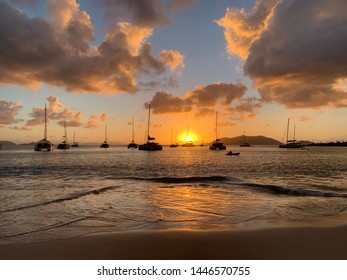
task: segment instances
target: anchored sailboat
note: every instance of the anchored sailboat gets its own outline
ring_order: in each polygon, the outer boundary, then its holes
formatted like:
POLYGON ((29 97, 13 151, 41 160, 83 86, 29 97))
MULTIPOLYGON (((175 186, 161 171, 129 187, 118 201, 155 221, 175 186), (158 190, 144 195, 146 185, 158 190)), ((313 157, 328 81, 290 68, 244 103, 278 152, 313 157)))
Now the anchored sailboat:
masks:
POLYGON ((74 130, 73 143, 71 146, 72 147, 80 147, 78 142, 75 141, 75 132, 74 130))
POLYGON ((162 146, 155 142, 151 142, 152 140, 156 140, 154 139, 156 138, 150 137, 150 116, 151 104, 149 104, 148 124, 147 133, 148 131, 147 142, 138 146, 139 151, 140 150, 153 151, 161 150, 163 149, 162 146))
POLYGON ((191 139, 189 135, 189 125, 188 125, 186 137, 186 141, 187 139, 186 143, 182 144, 182 147, 193 147, 196 145, 194 145, 192 140, 189 139, 191 139))
POLYGON ((52 151, 54 146, 51 142, 47 140, 47 114, 46 103, 45 105, 45 125, 44 134, 44 138, 39 141, 35 144, 34 149, 36 151, 52 151))
POLYGON ((137 149, 138 147, 138 143, 137 145, 134 141, 134 118, 132 118, 132 142, 128 144, 129 145, 126 147, 131 148, 137 149))
POLYGON ((302 144, 298 143, 296 139, 295 138, 295 125, 294 128, 294 135, 293 139, 289 140, 289 126, 290 120, 288 117, 287 127, 286 138, 286 142, 285 144, 281 144, 280 143, 279 148, 302 148, 303 146, 302 144))
POLYGON ((71 146, 70 145, 67 141, 67 136, 66 123, 64 120, 64 132, 65 132, 64 134, 62 143, 58 144, 57 149, 70 149, 71 146))
POLYGON ((246 141, 245 131, 244 130, 243 138, 243 142, 244 143, 240 144, 240 147, 248 147, 252 146, 248 143, 246 141))
POLYGON ((216 112, 216 116, 215 133, 215 141, 210 144, 209 149, 210 150, 226 150, 226 146, 221 142, 220 143, 220 139, 218 139, 217 126, 218 126, 217 123, 217 110, 216 112))
MULTIPOLYGON (((178 147, 178 144, 173 142, 173 126, 171 129, 171 140, 170 138, 171 144, 170 143, 169 147, 174 148, 178 147)), ((175 138, 177 138, 176 136, 175 138)))
POLYGON ((109 148, 109 144, 107 142, 107 126, 105 123, 105 140, 100 146, 100 148, 109 148))

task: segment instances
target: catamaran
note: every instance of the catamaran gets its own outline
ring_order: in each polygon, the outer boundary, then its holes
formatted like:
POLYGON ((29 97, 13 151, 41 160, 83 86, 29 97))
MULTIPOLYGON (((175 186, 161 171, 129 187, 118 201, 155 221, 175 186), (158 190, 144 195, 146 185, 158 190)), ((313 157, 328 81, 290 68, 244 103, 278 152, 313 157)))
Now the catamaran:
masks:
POLYGON ((226 150, 226 146, 221 142, 220 143, 220 139, 218 139, 217 126, 217 110, 216 112, 216 116, 215 133, 215 141, 210 144, 209 146, 209 150, 226 150))
POLYGON ((64 150, 72 148, 71 147, 70 145, 67 141, 67 136, 66 123, 64 120, 64 132, 65 132, 64 134, 62 143, 58 144, 57 149, 64 149, 64 150))
POLYGON ((107 126, 105 123, 105 138, 104 142, 100 145, 100 148, 109 148, 109 144, 107 142, 107 126))
POLYGON ((163 149, 162 146, 155 142, 150 142, 156 139, 155 138, 150 136, 150 118, 151 104, 149 104, 148 125, 147 131, 148 133, 147 138, 147 142, 138 146, 138 148, 139 150, 154 151, 162 150, 163 149))
MULTIPOLYGON (((170 137, 171 145, 170 143, 169 147, 174 148, 178 147, 178 144, 173 142, 173 126, 171 129, 171 139, 170 137)), ((177 138, 176 136, 175 139, 177 138)))
POLYGON ((138 149, 136 148, 138 148, 138 144, 134 142, 134 118, 132 118, 132 139, 131 143, 129 143, 127 147, 130 148, 138 149))
POLYGON ((189 139, 191 139, 189 135, 189 125, 188 125, 186 137, 186 141, 187 139, 186 143, 182 144, 182 147, 195 147, 195 145, 194 145, 192 140, 189 139))
POLYGON ((248 143, 246 141, 245 131, 244 130, 243 138, 243 142, 244 143, 240 144, 240 147, 248 147, 252 146, 248 143))
POLYGON ((54 146, 51 142, 47 140, 47 114, 46 103, 45 105, 45 123, 44 134, 44 138, 39 141, 35 144, 34 149, 36 151, 52 151, 54 146))
POLYGON ((286 142, 285 144, 281 144, 280 143, 279 148, 302 148, 303 146, 302 144, 298 143, 296 139, 295 138, 295 125, 294 128, 294 135, 293 139, 290 140, 289 137, 289 126, 290 120, 288 117, 287 127, 286 138, 286 142))
POLYGON ((73 143, 71 146, 72 147, 80 147, 78 142, 75 141, 75 132, 74 130, 73 143))

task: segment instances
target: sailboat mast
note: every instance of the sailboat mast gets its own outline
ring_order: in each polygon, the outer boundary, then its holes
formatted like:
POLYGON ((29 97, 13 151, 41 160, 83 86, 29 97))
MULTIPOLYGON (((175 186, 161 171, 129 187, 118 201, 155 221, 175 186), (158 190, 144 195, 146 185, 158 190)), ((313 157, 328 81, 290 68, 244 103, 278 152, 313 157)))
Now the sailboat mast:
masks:
POLYGON ((218 139, 217 132, 217 110, 216 113, 216 117, 215 130, 215 142, 217 142, 217 137, 218 139))
POLYGON ((44 137, 45 141, 47 138, 47 114, 46 110, 47 112, 46 106, 46 102, 45 105, 45 122, 44 137))
POLYGON ((107 124, 105 124, 105 141, 107 141, 107 124))
POLYGON ((294 136, 293 140, 295 140, 295 130, 296 126, 294 124, 294 136))
POLYGON ((147 128, 148 134, 148 138, 150 138, 150 134, 149 130, 150 126, 150 116, 151 104, 149 104, 149 108, 148 119, 148 130, 147 128))
POLYGON ((291 119, 288 118, 287 126, 287 130, 286 141, 288 142, 289 126, 289 120, 291 119))
POLYGON ((132 118, 132 142, 134 142, 134 118, 132 118))
POLYGON ((65 144, 67 141, 67 132, 66 125, 66 121, 64 121, 64 126, 65 136, 64 134, 65 140, 65 144))

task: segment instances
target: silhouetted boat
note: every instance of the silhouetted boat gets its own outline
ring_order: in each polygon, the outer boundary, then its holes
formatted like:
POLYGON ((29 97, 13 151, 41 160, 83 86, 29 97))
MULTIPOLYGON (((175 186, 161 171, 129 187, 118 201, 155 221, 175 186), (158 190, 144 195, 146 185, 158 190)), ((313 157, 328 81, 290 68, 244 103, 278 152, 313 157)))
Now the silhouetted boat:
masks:
MULTIPOLYGON (((189 140, 190 141, 185 141, 187 142, 181 145, 183 147, 195 147, 195 144, 194 146, 193 141, 189 140)), ((190 139, 189 134, 189 125, 188 125, 186 137, 186 139, 190 139)))
POLYGON ((58 144, 57 149, 65 149, 63 150, 69 149, 71 148, 70 144, 67 141, 67 136, 66 123, 64 120, 64 130, 65 134, 64 134, 62 143, 58 144))
POLYGON ((209 146, 209 150, 226 150, 226 146, 221 142, 220 143, 220 139, 216 138, 218 137, 217 130, 217 110, 216 112, 216 116, 215 133, 215 141, 210 144, 209 146))
POLYGON ((246 141, 245 131, 244 130, 243 138, 243 142, 244 143, 240 144, 240 147, 248 147, 252 146, 248 143, 246 141))
POLYGON ((234 152, 230 151, 225 155, 231 156, 235 155, 239 155, 241 153, 239 152, 234 152))
POLYGON ((285 144, 281 144, 280 143, 279 148, 287 148, 296 149, 301 148, 305 145, 303 145, 297 142, 297 140, 295 138, 295 125, 294 128, 294 136, 292 140, 289 140, 289 135, 288 137, 289 131, 289 126, 290 120, 288 117, 287 127, 286 138, 286 142, 285 144))
POLYGON ((134 142, 134 118, 132 118, 132 142, 128 144, 129 145, 126 147, 131 148, 137 149, 138 148, 138 144, 134 142))
POLYGON ((171 145, 170 143, 169 147, 174 148, 178 147, 178 144, 177 143, 173 143, 173 128, 171 128, 171 139, 170 137, 171 145))
POLYGON ((152 137, 150 137, 150 116, 151 104, 149 104, 148 124, 147 133, 148 131, 147 142, 138 146, 139 151, 140 150, 151 151, 156 151, 161 150, 163 149, 161 145, 158 144, 160 143, 153 142, 149 142, 156 139, 152 137))
POLYGON ((105 140, 100 146, 100 148, 109 148, 109 144, 107 142, 107 126, 105 123, 105 140))
POLYGON ((75 141, 75 132, 74 130, 73 143, 71 146, 72 147, 80 147, 78 142, 75 141))
POLYGON ((44 134, 44 138, 40 140, 35 144, 34 149, 36 151, 52 151, 54 146, 51 142, 47 140, 47 114, 46 103, 45 105, 45 123, 44 134))

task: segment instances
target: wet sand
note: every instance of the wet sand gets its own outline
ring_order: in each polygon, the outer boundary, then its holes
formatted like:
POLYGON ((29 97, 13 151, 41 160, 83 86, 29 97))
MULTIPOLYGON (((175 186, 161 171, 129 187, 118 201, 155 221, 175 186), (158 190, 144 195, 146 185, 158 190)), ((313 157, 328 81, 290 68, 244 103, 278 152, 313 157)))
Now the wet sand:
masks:
POLYGON ((347 225, 337 227, 328 227, 314 228, 310 227, 300 228, 280 228, 249 230, 203 231, 155 231, 127 232, 92 235, 63 240, 33 243, 0 245, 0 259, 30 259, 43 260, 50 259, 54 260, 61 259, 67 260, 74 259, 88 260, 109 259, 141 260, 194 259, 201 260, 205 259, 278 260, 325 259, 329 260, 342 259, 347 259, 347 225))

